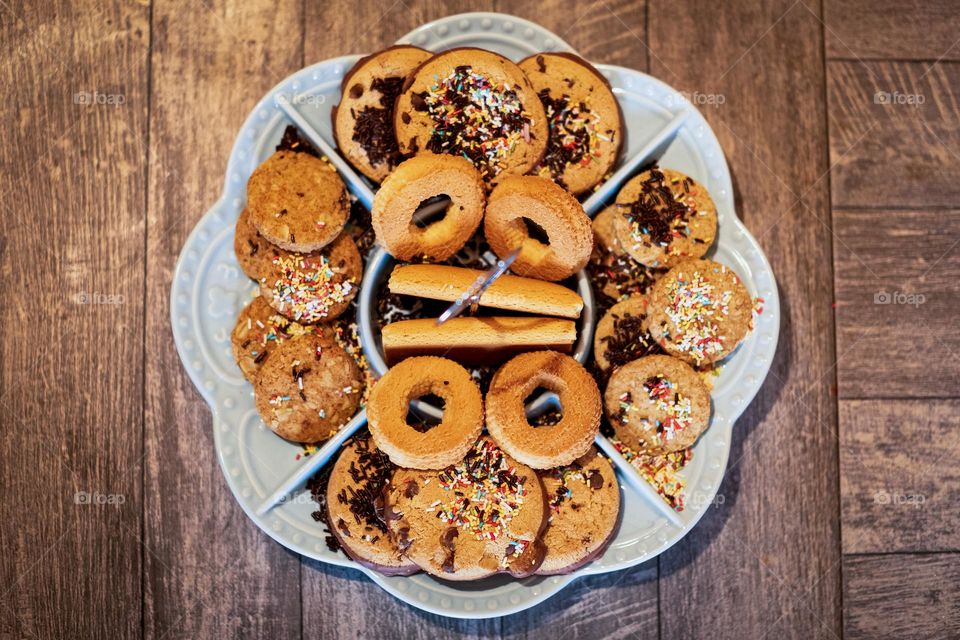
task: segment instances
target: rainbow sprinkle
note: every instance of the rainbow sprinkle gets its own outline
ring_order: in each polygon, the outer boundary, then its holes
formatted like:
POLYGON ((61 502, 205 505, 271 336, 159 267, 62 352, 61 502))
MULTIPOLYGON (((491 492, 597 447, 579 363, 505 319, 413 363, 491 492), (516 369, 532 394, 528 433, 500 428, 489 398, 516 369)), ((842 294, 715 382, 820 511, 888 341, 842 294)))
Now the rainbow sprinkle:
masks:
POLYGON ((640 472, 643 477, 654 487, 659 495, 675 510, 679 512, 683 511, 685 506, 685 498, 684 493, 685 483, 678 475, 693 457, 693 449, 686 449, 662 455, 651 455, 640 453, 625 445, 615 437, 610 437, 611 442, 620 454, 640 472))
POLYGON ((450 523, 473 534, 476 540, 495 540, 502 534, 513 518, 521 509, 528 490, 516 473, 516 469, 508 464, 502 451, 490 440, 479 440, 461 462, 440 472, 438 478, 441 487, 452 494, 449 500, 432 504, 427 510, 437 509, 437 516, 445 523, 450 523))
MULTIPOLYGON (((673 342, 677 349, 691 355, 698 364, 710 359, 715 355, 723 352, 725 337, 722 333, 718 318, 729 314, 729 305, 732 295, 730 290, 719 290, 695 271, 687 280, 681 275, 668 289, 668 304, 665 311, 670 320, 675 331, 673 342)), ((726 267, 722 265, 722 272, 726 273, 726 267)))
POLYGON ((426 111, 435 124, 426 148, 433 152, 461 155, 471 161, 488 180, 502 171, 505 158, 513 152, 521 140, 529 141, 532 120, 525 111, 517 93, 509 84, 492 82, 487 76, 474 72, 471 66, 459 66, 445 78, 435 77, 436 82, 429 90, 414 96, 413 105, 417 110, 426 111))
POLYGON ((327 317, 333 308, 348 301, 355 286, 353 278, 346 278, 331 266, 330 260, 324 254, 318 257, 298 255, 284 257, 274 256, 273 263, 280 271, 280 277, 272 284, 272 295, 277 307, 298 321, 308 323, 316 322, 327 317))

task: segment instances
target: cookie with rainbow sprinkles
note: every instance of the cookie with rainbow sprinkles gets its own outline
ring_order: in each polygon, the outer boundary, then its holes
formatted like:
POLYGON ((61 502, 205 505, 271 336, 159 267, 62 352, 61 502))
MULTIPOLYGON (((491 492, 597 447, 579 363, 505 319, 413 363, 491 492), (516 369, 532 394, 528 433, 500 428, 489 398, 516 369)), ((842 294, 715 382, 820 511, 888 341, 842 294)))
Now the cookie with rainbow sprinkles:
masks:
POLYGON ((400 152, 410 156, 422 151, 463 156, 472 161, 487 183, 495 183, 499 175, 526 174, 539 162, 547 148, 548 126, 540 99, 524 73, 516 64, 496 53, 475 48, 462 48, 445 51, 430 58, 409 78, 396 102, 394 125, 400 152))

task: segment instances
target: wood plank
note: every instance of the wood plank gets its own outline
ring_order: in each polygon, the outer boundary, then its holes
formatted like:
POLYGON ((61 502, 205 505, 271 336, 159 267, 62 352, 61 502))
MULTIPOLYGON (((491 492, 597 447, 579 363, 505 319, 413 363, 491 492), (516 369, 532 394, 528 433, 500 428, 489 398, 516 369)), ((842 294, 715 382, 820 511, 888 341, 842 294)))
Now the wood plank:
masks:
POLYGON ((875 211, 845 210, 835 212, 836 252, 834 258, 836 278, 836 309, 839 394, 841 398, 897 398, 956 397, 960 391, 960 337, 957 331, 956 316, 960 306, 960 210, 911 211, 875 211))
POLYGON ((879 58, 905 60, 960 60, 957 5, 951 0, 928 0, 908 2, 901 0, 830 0, 824 3, 826 33, 826 47, 828 58, 879 58))
POLYGON ((141 530, 142 379, 143 371, 143 210, 147 177, 136 140, 146 135, 148 7, 134 2, 3 3, 0 7, 0 161, 0 193, 4 222, 0 235, 0 320, 4 329, 0 343, 0 454, 0 483, 5 497, 0 502, 0 635, 19 638, 132 636, 139 632, 141 561, 134 534, 141 530))
POLYGON ((914 555, 853 556, 844 558, 844 637, 853 640, 862 638, 872 640, 903 640, 960 637, 960 556, 953 554, 914 555))
POLYGON ((960 117, 957 106, 960 101, 960 64, 942 63, 931 67, 922 63, 837 61, 827 65, 832 203, 835 208, 922 208, 955 206, 960 197, 960 117))
POLYGON ((147 637, 299 637, 300 629, 299 560, 259 530, 234 501, 215 459, 209 410, 188 379, 171 343, 168 299, 172 268, 188 233, 220 193, 226 162, 235 134, 258 99, 281 78, 302 66, 300 3, 230 2, 184 4, 159 0, 153 7, 152 107, 150 129, 150 187, 148 227, 147 322, 146 429, 144 632, 147 637))
POLYGON ((826 180, 827 164, 821 24, 806 6, 784 0, 759 6, 735 3, 691 2, 679 10, 672 2, 650 2, 651 72, 682 90, 724 96, 724 104, 701 109, 721 141, 734 176, 740 214, 758 238, 777 275, 783 316, 778 352, 765 385, 736 425, 728 471, 719 493, 725 498, 684 540, 660 557, 661 637, 833 637, 840 632, 837 447, 834 403, 830 393, 834 357, 831 307, 832 287, 830 217, 826 180))
MULTIPOLYGON (((304 606, 304 629, 323 628, 326 634, 349 634, 377 623, 386 611, 393 627, 390 637, 436 637, 454 632, 480 636, 503 634, 544 636, 550 633, 570 633, 572 637, 616 636, 655 637, 657 633, 656 566, 577 582, 537 608, 505 618, 476 622, 455 622, 418 612, 400 603, 353 572, 345 573, 308 562, 303 571, 303 602, 342 602, 333 609, 304 606), (354 595, 359 590, 363 598, 354 595)), ((425 22, 460 12, 488 10, 507 12, 537 22, 554 31, 591 60, 646 68, 646 47, 634 36, 644 32, 644 3, 617 1, 601 5, 583 0, 571 2, 434 2, 409 6, 367 3, 360 5, 343 1, 307 7, 306 33, 339 34, 343 37, 305 38, 305 60, 314 61, 351 52, 371 51, 388 45, 408 31, 425 22)), ((383 627, 369 627, 370 632, 384 633, 383 627)))
POLYGON ((960 516, 960 401, 898 400, 870 400, 866 401, 841 401, 839 409, 843 549, 845 553, 912 552, 960 551, 960 533, 956 526, 960 516))

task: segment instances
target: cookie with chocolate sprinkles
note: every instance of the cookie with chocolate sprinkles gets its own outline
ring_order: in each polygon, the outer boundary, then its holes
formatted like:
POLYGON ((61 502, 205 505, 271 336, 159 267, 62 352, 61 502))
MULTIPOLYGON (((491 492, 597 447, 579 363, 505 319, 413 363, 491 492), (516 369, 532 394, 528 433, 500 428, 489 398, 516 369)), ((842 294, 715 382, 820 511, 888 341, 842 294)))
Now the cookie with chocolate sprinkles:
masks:
POLYGON ((383 492, 397 467, 391 463, 388 457, 376 448, 367 431, 353 437, 344 444, 332 469, 326 490, 327 525, 346 554, 358 563, 387 575, 409 575, 419 571, 419 567, 401 554, 398 546, 389 535, 384 517, 383 492))
POLYGON ((363 376, 353 357, 341 348, 330 335, 311 333, 292 338, 279 345, 262 364, 254 379, 254 396, 257 409, 264 423, 278 435, 293 442, 313 444, 326 440, 340 429, 358 410, 364 389, 363 376))
POLYGON ((462 156, 472 161, 487 183, 495 183, 500 175, 525 174, 539 162, 547 147, 548 127, 542 104, 529 80, 516 64, 494 52, 473 48, 459 48, 442 52, 427 60, 406 82, 396 104, 394 118, 396 137, 401 153, 410 155, 423 151, 462 156))
POLYGON ((594 337, 593 350, 596 363, 601 370, 608 371, 612 368, 618 367, 643 356, 663 353, 663 349, 648 333, 644 325, 648 301, 648 297, 636 294, 613 305, 602 317, 598 323, 594 337))
POLYGON ((594 250, 585 268, 590 276, 594 288, 597 309, 602 312, 626 297, 645 293, 658 276, 658 271, 637 262, 624 250, 617 237, 614 225, 618 213, 616 205, 610 205, 595 216, 592 222, 594 241, 594 250))
POLYGON ((615 228, 619 242, 629 255, 642 264, 656 268, 669 268, 683 261, 703 257, 712 245, 716 237, 718 220, 716 205, 705 188, 690 177, 676 170, 653 168, 634 177, 618 193, 616 203, 620 215, 615 218, 615 228))
POLYGON ((344 76, 341 86, 341 100, 332 112, 334 138, 339 149, 350 163, 366 176, 380 183, 402 159, 394 131, 394 105, 408 75, 434 54, 419 48, 408 45, 396 45, 362 58, 344 76))
POLYGON ((551 575, 570 573, 601 555, 614 536, 619 521, 621 501, 620 489, 613 465, 592 446, 589 452, 569 465, 538 472, 548 500, 548 525, 543 535, 547 553, 537 575, 551 575))
POLYGON ((549 53, 545 52, 532 55, 518 63, 531 82, 543 105, 549 128, 549 138, 546 152, 534 172, 554 180, 574 194, 584 193, 599 183, 612 168, 619 156, 624 136, 624 125, 620 107, 606 78, 587 61, 571 53, 549 53))
POLYGON ((440 471, 397 470, 387 488, 385 517, 391 534, 403 553, 430 574, 449 580, 474 580, 507 571, 517 578, 532 575, 541 565, 546 549, 540 538, 546 522, 546 497, 541 483, 534 470, 517 462, 501 450, 489 437, 483 435, 460 462, 440 471))

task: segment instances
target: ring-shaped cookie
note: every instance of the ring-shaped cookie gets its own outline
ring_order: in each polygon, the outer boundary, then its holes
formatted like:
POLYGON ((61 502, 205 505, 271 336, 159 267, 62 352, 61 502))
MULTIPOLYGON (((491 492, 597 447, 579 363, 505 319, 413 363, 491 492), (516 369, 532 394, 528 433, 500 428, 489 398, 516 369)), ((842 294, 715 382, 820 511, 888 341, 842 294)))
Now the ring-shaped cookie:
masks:
POLYGON ((370 432, 379 449, 388 455, 392 462, 402 467, 418 469, 441 469, 459 461, 476 441, 483 428, 483 399, 479 389, 467 370, 452 360, 429 356, 408 358, 390 369, 374 386, 366 407, 370 432), (444 400, 445 408, 442 422, 422 433, 406 422, 410 401, 428 394, 433 394, 444 400))
POLYGON ((482 179, 476 168, 465 158, 422 153, 403 162, 384 180, 374 199, 371 216, 377 239, 395 257, 401 260, 426 257, 435 260, 445 260, 458 251, 474 233, 483 217, 485 194, 482 179), (443 218, 425 226, 415 224, 414 215, 422 203, 430 198, 446 195, 451 201, 443 218))
POLYGON ((537 176, 509 176, 502 179, 490 196, 484 219, 484 232, 491 249, 502 259, 519 247, 521 251, 510 269, 517 275, 551 281, 557 281, 571 276, 586 265, 593 247, 593 237, 590 219, 586 215, 581 204, 568 192, 551 180, 537 176), (528 220, 543 230, 547 236, 546 243, 535 237, 528 220))
POLYGON ((602 408, 599 389, 592 376, 574 358, 552 351, 522 353, 504 364, 495 374, 486 397, 486 424, 489 433, 500 446, 515 459, 535 469, 546 469, 568 464, 586 453, 598 432, 602 408), (527 420, 524 401, 539 386, 559 395, 562 412, 562 418, 554 425, 533 427, 527 420))

